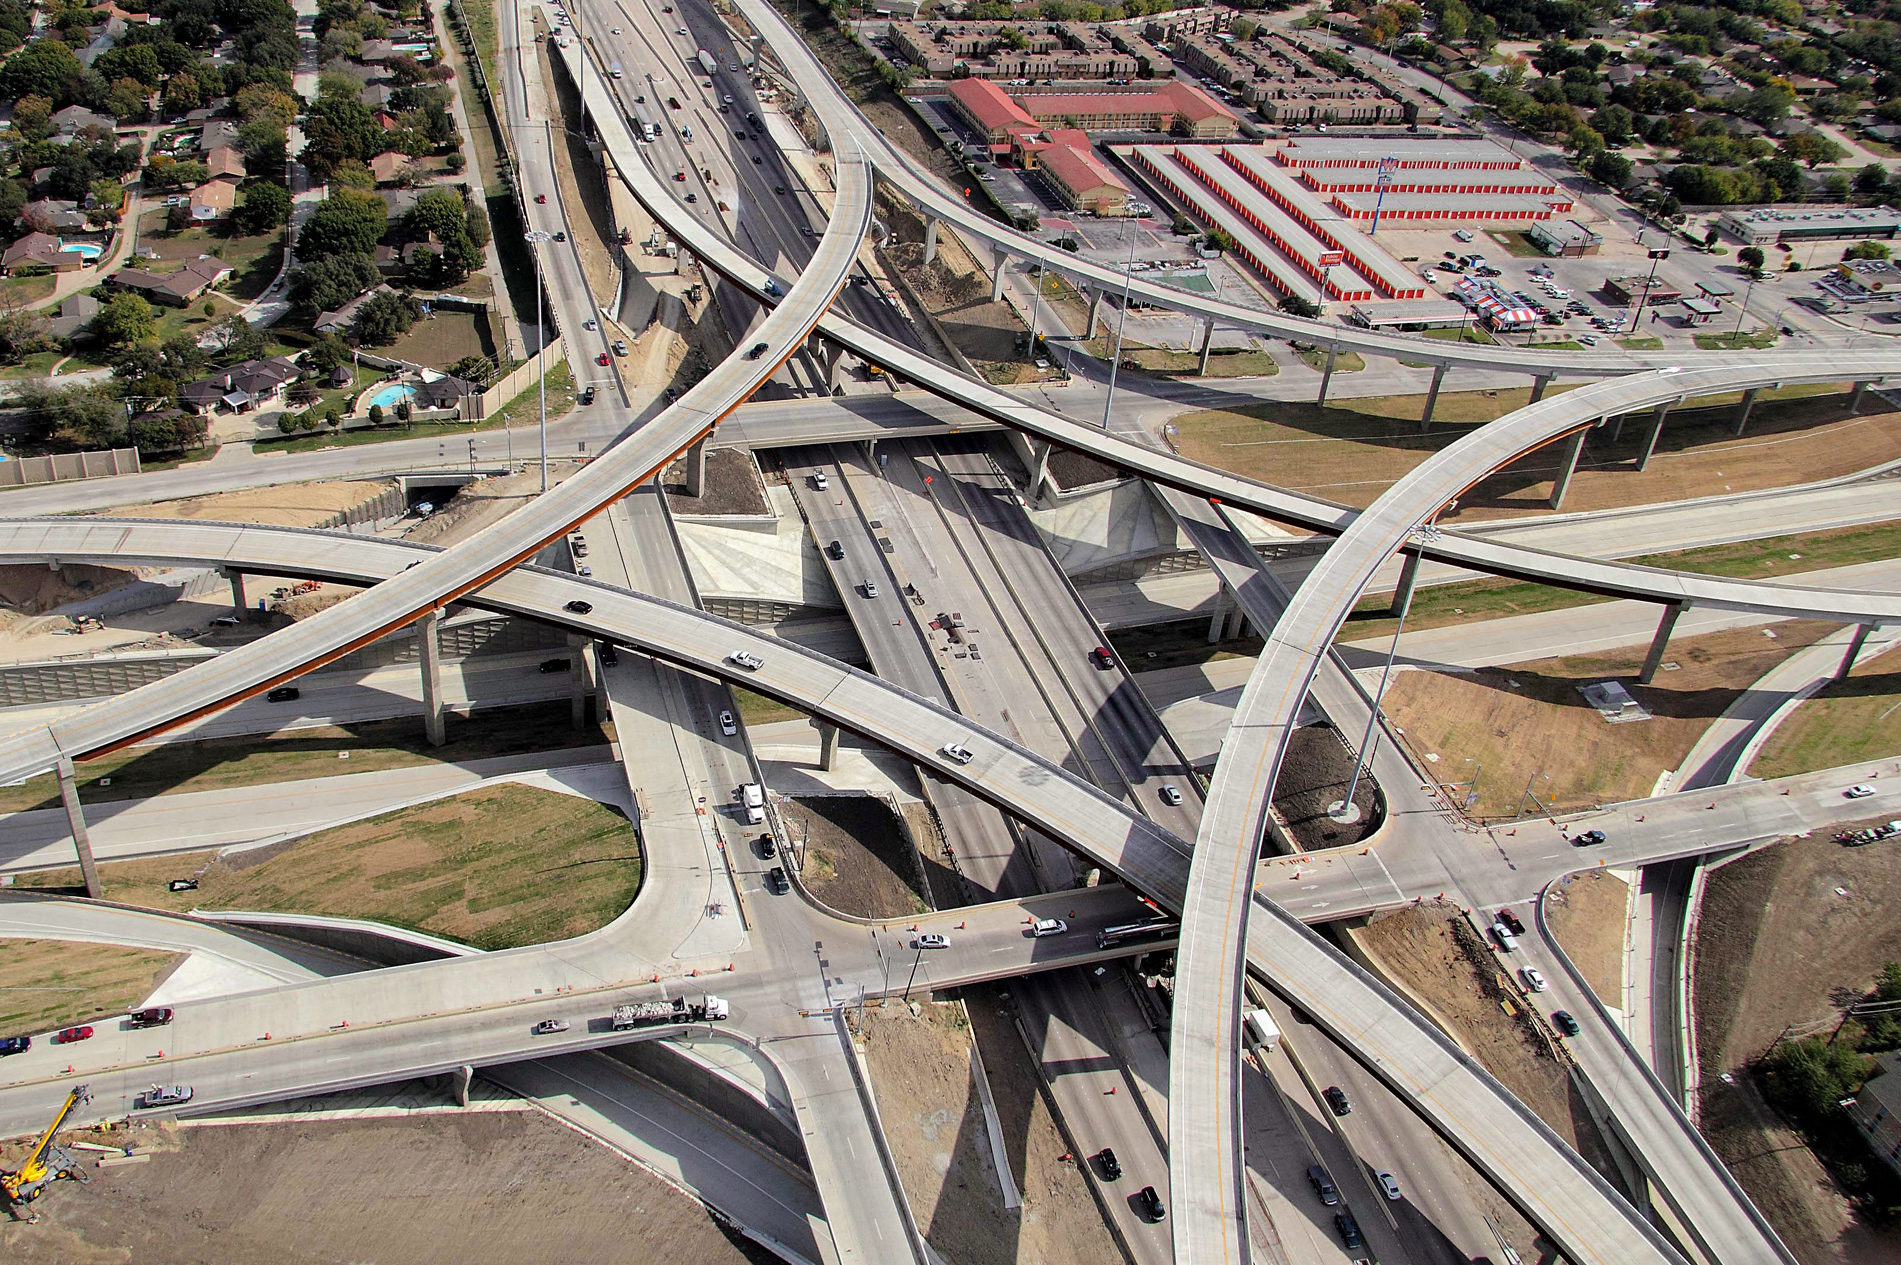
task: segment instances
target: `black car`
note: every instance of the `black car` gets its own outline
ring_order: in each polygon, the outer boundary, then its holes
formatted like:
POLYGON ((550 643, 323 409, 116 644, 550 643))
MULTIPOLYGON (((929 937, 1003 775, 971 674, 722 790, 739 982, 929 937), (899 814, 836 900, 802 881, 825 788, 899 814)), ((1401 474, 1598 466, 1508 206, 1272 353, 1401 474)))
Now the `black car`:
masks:
POLYGON ((31 1047, 31 1036, 26 1036, 0 1038, 0 1056, 7 1056, 27 1052, 31 1047))
POLYGON ((783 867, 774 865, 767 873, 767 883, 770 890, 775 894, 786 894, 790 889, 789 879, 783 867))
POLYGON ((1521 919, 1507 907, 1498 911, 1498 921, 1502 923, 1516 936, 1521 936, 1525 934, 1525 928, 1521 919))
POLYGON ((1118 1159, 1112 1148, 1105 1148, 1096 1155, 1095 1159, 1098 1170, 1103 1180, 1110 1181, 1118 1180, 1122 1175, 1122 1169, 1118 1159))
POLYGON ((1166 1219, 1166 1210, 1153 1185, 1144 1187, 1134 1195, 1134 1202, 1140 1214, 1149 1222, 1160 1222, 1166 1219))
POLYGON ((1344 1116, 1351 1113, 1352 1108, 1345 1091, 1337 1086, 1329 1086, 1323 1093, 1323 1097, 1336 1116, 1344 1116))
POLYGON ((168 1007, 154 1007, 131 1012, 128 1017, 128 1026, 137 1029, 168 1025, 173 1021, 174 1011, 168 1007))
POLYGON ((592 385, 588 385, 582 389, 578 397, 578 403, 583 406, 591 405, 595 397, 596 388, 592 385))
POLYGON ((746 358, 755 360, 761 357, 768 348, 767 342, 758 342, 750 348, 746 354, 746 358))
POLYGON ((758 837, 757 846, 761 857, 765 859, 771 859, 775 857, 777 852, 775 840, 769 832, 758 837))
POLYGON ((1553 1022, 1564 1036, 1577 1036, 1580 1031, 1580 1026, 1575 1018, 1567 1011, 1559 1010, 1552 1013, 1553 1022))
POLYGON ((285 702, 294 701, 301 697, 299 688, 292 686, 282 686, 271 689, 266 696, 268 702, 285 702))
POLYGON ((1340 1202, 1340 1197, 1336 1188, 1325 1169, 1318 1165, 1312 1165, 1307 1171, 1310 1182, 1317 1196, 1325 1206, 1337 1206, 1340 1202))
POLYGON ((590 614, 593 608, 590 602, 577 599, 565 603, 563 609, 568 612, 580 615, 590 614))
POLYGON ((1594 846, 1604 843, 1607 837, 1603 831, 1594 829, 1576 835, 1573 839, 1574 846, 1594 846))
POLYGON ((786 187, 782 185, 776 185, 774 190, 776 195, 785 195, 787 191, 786 187))
POLYGON ((1349 1249, 1356 1249, 1364 1246, 1364 1240, 1356 1220, 1350 1212, 1343 1211, 1335 1216, 1336 1228, 1344 1245, 1349 1249))
POLYGON ((760 155, 754 154, 752 156, 752 160, 755 165, 762 165, 762 159, 760 155))
POLYGON ((570 667, 570 660, 564 658, 543 660, 538 666, 538 672, 542 674, 550 674, 569 671, 570 667))
POLYGON ((734 135, 735 139, 743 141, 747 138, 747 133, 743 130, 735 129, 734 135))
POLYGON ((841 540, 833 539, 826 547, 826 552, 827 556, 835 560, 840 560, 845 556, 841 540))

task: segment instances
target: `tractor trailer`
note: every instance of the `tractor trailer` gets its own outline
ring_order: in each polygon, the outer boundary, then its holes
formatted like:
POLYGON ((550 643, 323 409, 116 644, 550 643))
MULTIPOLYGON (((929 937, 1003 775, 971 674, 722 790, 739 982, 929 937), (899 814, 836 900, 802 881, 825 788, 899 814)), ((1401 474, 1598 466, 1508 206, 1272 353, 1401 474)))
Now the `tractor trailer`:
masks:
POLYGON ((698 999, 679 998, 623 1005, 615 1008, 611 1018, 612 1028, 616 1031, 655 1026, 724 1021, 729 1017, 729 1007, 725 999, 708 994, 698 999))
POLYGON ((704 49, 699 49, 697 54, 697 58, 704 71, 711 78, 719 68, 718 60, 708 51, 704 49))

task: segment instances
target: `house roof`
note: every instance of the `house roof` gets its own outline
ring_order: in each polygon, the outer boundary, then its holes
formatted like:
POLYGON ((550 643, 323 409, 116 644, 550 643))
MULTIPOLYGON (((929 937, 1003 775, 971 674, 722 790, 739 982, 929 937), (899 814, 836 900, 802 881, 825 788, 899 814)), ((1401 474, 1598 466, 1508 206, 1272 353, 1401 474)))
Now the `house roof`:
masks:
POLYGON ((77 105, 63 108, 51 115, 51 121, 59 133, 70 135, 92 125, 111 130, 116 126, 115 120, 77 105))
POLYGON ((206 152, 203 160, 207 166, 211 177, 216 178, 223 176, 244 177, 245 167, 242 156, 237 149, 228 145, 219 145, 206 152))
POLYGON ((1108 188, 1126 193, 1130 192, 1128 185, 1089 150, 1065 144, 1053 144, 1041 149, 1039 156, 1041 162, 1065 186, 1080 197, 1100 189, 1108 188))
POLYGON ((123 269, 111 278, 121 286, 188 299, 210 286, 217 284, 232 274, 232 269, 217 258, 210 256, 198 256, 173 273, 161 275, 140 269, 123 269))
POLYGON ((376 156, 369 161, 369 167, 373 175, 379 182, 392 179, 409 165, 411 160, 405 155, 391 151, 376 156))
POLYGON ((272 391, 297 378, 301 372, 300 366, 287 357, 280 356, 262 360, 247 360, 179 388, 180 399, 198 406, 218 401, 243 403, 258 395, 272 391))
POLYGON ((74 201, 44 198, 29 202, 22 210, 22 218, 30 222, 40 222, 51 228, 68 229, 82 228, 87 224, 85 215, 74 201))
POLYGON ((77 252, 65 252, 58 237, 42 232, 30 232, 13 243, 0 253, 0 266, 10 267, 19 263, 39 263, 52 264, 61 261, 61 256, 70 253, 77 259, 77 252))
POLYGON ((194 209, 205 208, 222 214, 234 209, 236 197, 236 183, 228 178, 217 178, 205 182, 192 190, 189 196, 189 205, 194 209))
POLYGON ((56 315, 47 321, 47 332, 54 337, 71 338, 97 314, 100 303, 90 295, 78 294, 69 297, 62 302, 56 315))
POLYGON ((1037 127, 1036 120, 1000 87, 989 80, 968 78, 952 81, 950 92, 986 130, 1037 127))

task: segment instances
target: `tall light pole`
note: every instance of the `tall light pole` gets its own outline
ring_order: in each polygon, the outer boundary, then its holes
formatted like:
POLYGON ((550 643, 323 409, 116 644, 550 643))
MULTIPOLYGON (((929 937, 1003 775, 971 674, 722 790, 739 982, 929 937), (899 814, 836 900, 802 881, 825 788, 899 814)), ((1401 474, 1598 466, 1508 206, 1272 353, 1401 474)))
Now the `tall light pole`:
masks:
POLYGON ((1671 252, 1666 248, 1654 248, 1647 251, 1651 262, 1651 268, 1631 322, 1632 335, 1638 334, 1643 309, 1654 287, 1654 281, 1658 263, 1663 259, 1668 258, 1671 252))
POLYGON ((1740 334, 1741 329, 1749 300, 1753 293, 1753 289, 1758 279, 1752 276, 1749 280, 1744 297, 1738 311, 1738 321, 1734 333, 1740 334))
POLYGON ((539 438, 540 491, 546 493, 548 486, 547 421, 545 383, 546 365, 545 354, 545 312, 542 273, 537 246, 552 240, 552 235, 542 230, 530 230, 524 235, 531 248, 530 253, 534 260, 536 281, 536 308, 538 375, 538 387, 540 411, 539 438))
POLYGON ((1384 194, 1390 182, 1393 170, 1397 167, 1399 160, 1394 156, 1386 156, 1380 160, 1376 182, 1376 205, 1368 235, 1371 237, 1377 234, 1384 194))
POLYGON ((1102 428, 1107 432, 1109 428, 1112 405, 1129 302, 1129 288, 1131 283, 1133 262, 1139 230, 1131 233, 1128 256, 1125 265, 1121 304, 1111 364, 1102 428))

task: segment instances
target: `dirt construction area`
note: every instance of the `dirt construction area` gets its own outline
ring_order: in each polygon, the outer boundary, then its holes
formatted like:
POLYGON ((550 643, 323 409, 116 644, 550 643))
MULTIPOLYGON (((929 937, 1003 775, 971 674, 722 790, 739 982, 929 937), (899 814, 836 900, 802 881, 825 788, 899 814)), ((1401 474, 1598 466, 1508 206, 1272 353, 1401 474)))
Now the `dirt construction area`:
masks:
POLYGON ((391 484, 375 481, 329 481, 323 482, 277 485, 153 503, 119 507, 103 512, 110 517, 165 518, 253 523, 272 526, 311 527, 331 520, 343 512, 389 491, 391 484))
POLYGON ((1649 686, 1635 682, 1648 648, 1642 644, 1596 655, 1566 657, 1462 672, 1407 671, 1395 674, 1384 702, 1417 765, 1443 784, 1478 794, 1469 815, 1486 820, 1509 820, 1542 806, 1566 810, 1649 796, 1664 771, 1676 769, 1703 732, 1759 677, 1789 654, 1825 635, 1829 626, 1811 621, 1787 621, 1770 627, 1738 629, 1672 641, 1663 669, 1649 686), (1650 719, 1612 724, 1581 695, 1581 686, 1617 679, 1650 715, 1650 719))
POLYGON ((132 1140, 183 1144, 156 1154, 145 1164, 93 1171, 89 1184, 62 1183, 38 1203, 40 1224, 0 1223, 0 1257, 13 1265, 203 1265, 363 1265, 520 1265, 524 1262, 668 1260, 693 1265, 766 1265, 779 1259, 723 1230, 699 1204, 570 1130, 534 1112, 487 1112, 411 1119, 195 1127, 132 1140))
POLYGON ((868 795, 829 795, 786 799, 779 810, 788 834, 788 848, 803 855, 800 882, 813 897, 839 912, 861 917, 905 917, 924 912, 928 908, 921 895, 917 853, 908 830, 883 799, 868 795))
POLYGON ((1547 898, 1547 917, 1553 934, 1604 1005, 1614 1011, 1623 1009, 1624 946, 1630 885, 1621 878, 1605 871, 1592 871, 1570 877, 1547 898))
POLYGON ((1819 830, 1811 837, 1789 840, 1716 868, 1708 877, 1695 944, 1694 1016, 1702 1093, 1700 1120, 1710 1141, 1804 1264, 1872 1265, 1901 1259, 1901 1232, 1859 1224, 1814 1157, 1762 1102, 1744 1068, 1792 1024, 1828 1032, 1844 998, 1860 1000, 1885 962, 1901 960, 1901 925, 1892 912, 1901 905, 1901 876, 1892 841, 1850 849, 1819 830))
POLYGON ((1352 934, 1358 946, 1383 973, 1424 1004, 1427 1013, 1608 1180, 1622 1189, 1620 1178, 1566 1068, 1543 1033, 1528 1015, 1528 1006, 1509 979, 1506 970, 1455 907, 1434 902, 1379 919, 1352 934))
POLYGON ((1330 807, 1344 799, 1353 774, 1355 761, 1331 724, 1303 726, 1293 734, 1275 786, 1273 805, 1275 815, 1299 850, 1351 845, 1376 830, 1383 820, 1382 796, 1372 776, 1362 775, 1353 797, 1362 814, 1357 824, 1339 824, 1329 814, 1330 807))

